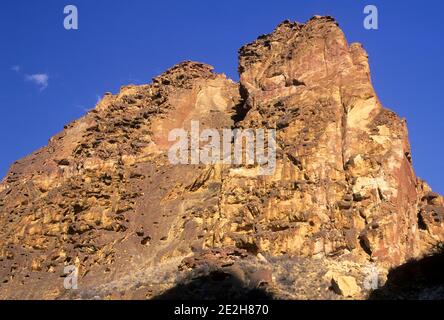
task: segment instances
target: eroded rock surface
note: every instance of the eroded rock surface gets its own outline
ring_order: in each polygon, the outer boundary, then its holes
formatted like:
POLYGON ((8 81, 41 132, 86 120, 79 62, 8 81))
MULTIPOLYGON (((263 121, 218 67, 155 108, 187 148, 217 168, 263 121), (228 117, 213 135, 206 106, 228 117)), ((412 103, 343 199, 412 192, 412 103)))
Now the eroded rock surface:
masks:
POLYGON ((331 280, 322 276, 333 269, 341 278, 353 272, 361 291, 353 287, 353 293, 364 299, 370 270, 376 270, 377 284, 390 268, 426 254, 444 239, 444 200, 414 174, 405 120, 383 107, 372 86, 367 55, 360 44, 348 44, 342 31, 332 17, 314 17, 305 24, 284 21, 272 32, 241 48, 239 52, 240 83, 236 83, 213 72, 210 66, 194 62, 182 62, 154 79, 149 85, 123 87, 117 95, 107 94, 96 108, 51 139, 48 145, 14 164, 0 186, 0 298, 154 298, 191 272, 206 274, 219 269, 249 286, 266 286, 273 297, 293 299, 339 298, 329 288, 331 280), (258 175, 256 166, 202 165, 173 165, 168 160, 168 133, 175 128, 190 129, 191 120, 199 121, 201 128, 268 128, 277 130, 277 168, 271 176, 258 175), (63 286, 64 268, 67 264, 79 267, 79 290, 66 290, 63 286))

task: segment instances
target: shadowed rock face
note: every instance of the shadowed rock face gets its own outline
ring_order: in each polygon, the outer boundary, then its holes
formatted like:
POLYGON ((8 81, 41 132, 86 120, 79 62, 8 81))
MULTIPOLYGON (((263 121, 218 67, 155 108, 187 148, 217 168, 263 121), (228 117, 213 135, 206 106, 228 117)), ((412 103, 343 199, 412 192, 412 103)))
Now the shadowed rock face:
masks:
POLYGON ((433 253, 420 259, 410 261, 398 267, 394 268, 389 272, 386 283, 380 288, 372 292, 369 298, 377 300, 387 299, 394 300, 442 300, 444 296, 444 275, 442 271, 444 267, 444 253, 443 248, 438 247, 433 253))
MULTIPOLYGON (((193 266, 177 269, 183 259, 192 256, 218 261, 221 253, 243 251, 251 269, 252 261, 279 274, 294 271, 300 275, 318 279, 320 270, 340 272, 340 266, 352 265, 362 286, 367 266, 375 266, 382 275, 390 268, 427 253, 429 249, 444 239, 444 199, 414 175, 405 121, 381 105, 371 84, 367 54, 360 44, 348 44, 336 22, 331 17, 314 17, 305 24, 283 22, 274 31, 241 48, 239 52, 240 84, 212 72, 211 66, 194 62, 182 62, 156 78, 148 85, 123 87, 117 95, 107 94, 94 110, 71 124, 50 140, 48 145, 14 164, 0 186, 0 298, 151 298, 168 289, 193 266), (276 169, 271 176, 259 176, 255 166, 201 165, 172 165, 168 159, 168 133, 175 128, 189 129, 192 120, 200 121, 200 128, 265 128, 277 130, 277 152, 276 169), (67 265, 79 266, 79 290, 75 292, 63 289, 63 268, 67 265), (300 269, 294 270, 287 264, 297 260, 300 269)), ((278 276, 273 276, 273 296, 284 298, 332 298, 331 293, 298 294, 278 276)), ((238 261, 229 264, 241 269, 243 257, 236 257, 238 261)))

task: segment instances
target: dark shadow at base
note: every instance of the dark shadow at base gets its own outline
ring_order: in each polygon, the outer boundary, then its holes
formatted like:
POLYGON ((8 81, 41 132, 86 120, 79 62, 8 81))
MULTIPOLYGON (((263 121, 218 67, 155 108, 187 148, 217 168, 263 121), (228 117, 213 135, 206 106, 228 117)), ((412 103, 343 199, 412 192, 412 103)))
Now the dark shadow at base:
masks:
POLYGON ((273 296, 269 293, 262 287, 252 289, 247 287, 238 279, 230 274, 219 271, 213 271, 207 275, 197 277, 179 284, 160 295, 152 299, 155 300, 273 300, 273 296))
POLYGON ((397 300, 401 299, 416 300, 420 299, 429 300, 444 299, 444 251, 441 246, 434 254, 418 260, 411 261, 390 271, 386 284, 381 288, 372 292, 369 298, 371 300, 397 300))

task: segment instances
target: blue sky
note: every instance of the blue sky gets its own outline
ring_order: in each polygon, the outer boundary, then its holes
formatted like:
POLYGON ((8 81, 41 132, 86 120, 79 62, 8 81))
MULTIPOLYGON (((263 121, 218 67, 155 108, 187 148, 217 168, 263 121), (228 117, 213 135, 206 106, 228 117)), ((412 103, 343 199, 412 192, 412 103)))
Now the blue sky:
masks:
POLYGON ((217 72, 222 72, 237 80, 237 50, 244 44, 253 40, 261 34, 271 32, 280 21, 287 19, 303 22, 315 14, 332 15, 338 20, 349 41, 360 41, 369 53, 374 85, 384 105, 408 120, 415 169, 418 175, 428 181, 435 190, 444 193, 443 147, 444 135, 443 125, 444 51, 443 37, 444 31, 444 2, 439 0, 409 1, 310 0, 254 1, 242 0, 206 1, 84 0, 43 0, 39 1, 3 0, 0 5, 0 34, 2 43, 0 54, 0 177, 4 176, 12 162, 45 145, 50 137, 60 131, 64 125, 81 116, 107 91, 117 92, 122 85, 148 83, 155 76, 182 60, 195 60, 213 65, 217 72), (79 12, 79 31, 68 31, 63 28, 63 7, 69 4, 77 5, 79 12), (368 4, 375 4, 379 10, 379 31, 370 31, 363 28, 363 8, 368 4))

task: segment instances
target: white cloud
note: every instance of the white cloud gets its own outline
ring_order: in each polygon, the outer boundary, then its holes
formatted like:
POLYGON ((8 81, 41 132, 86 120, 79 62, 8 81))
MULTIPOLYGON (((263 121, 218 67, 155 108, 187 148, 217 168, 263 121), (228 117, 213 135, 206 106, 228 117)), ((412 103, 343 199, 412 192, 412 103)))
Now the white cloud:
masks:
POLYGON ((34 74, 32 75, 26 75, 26 80, 33 82, 39 86, 42 91, 48 87, 49 76, 46 74, 34 74))
POLYGON ((18 73, 21 71, 21 67, 19 65, 15 65, 11 67, 11 70, 18 73))

